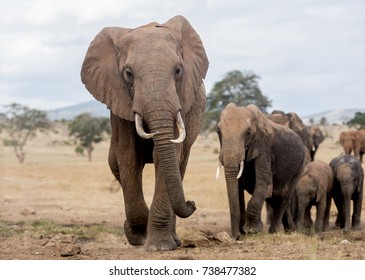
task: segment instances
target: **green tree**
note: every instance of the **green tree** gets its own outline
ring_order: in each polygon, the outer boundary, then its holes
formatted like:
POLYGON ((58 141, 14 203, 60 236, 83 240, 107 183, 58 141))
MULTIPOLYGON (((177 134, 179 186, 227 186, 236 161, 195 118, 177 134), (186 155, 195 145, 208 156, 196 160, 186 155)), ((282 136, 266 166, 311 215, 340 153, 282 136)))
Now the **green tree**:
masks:
POLYGON ((328 125, 328 122, 326 117, 322 117, 320 120, 320 125, 328 125))
POLYGON ((97 118, 88 113, 84 113, 77 116, 69 125, 69 134, 77 138, 81 146, 87 150, 89 162, 92 160, 92 151, 94 150, 93 143, 98 143, 102 141, 105 134, 110 134, 111 130, 108 118, 101 117, 97 118))
POLYGON ((2 115, 0 119, 0 131, 3 130, 7 133, 10 138, 5 140, 6 144, 13 146, 16 155, 20 163, 24 162, 26 153, 25 152, 24 147, 27 141, 32 138, 36 135, 36 131, 41 129, 46 130, 51 127, 50 122, 47 116, 46 112, 28 108, 28 107, 15 103, 8 105, 4 107, 9 109, 4 113, 2 115))
POLYGON ((365 113, 360 112, 356 112, 354 117, 348 122, 346 123, 350 126, 355 126, 359 128, 360 129, 365 129, 365 113))
POLYGON ((261 91, 258 84, 259 76, 251 72, 245 72, 243 73, 237 70, 232 71, 227 73, 222 80, 214 84, 212 91, 207 96, 205 115, 202 128, 202 131, 207 131, 209 132, 215 129, 217 123, 221 112, 230 102, 233 102, 240 106, 246 106, 250 104, 253 104, 260 108, 263 112, 266 112, 267 108, 271 106, 271 102, 261 91))

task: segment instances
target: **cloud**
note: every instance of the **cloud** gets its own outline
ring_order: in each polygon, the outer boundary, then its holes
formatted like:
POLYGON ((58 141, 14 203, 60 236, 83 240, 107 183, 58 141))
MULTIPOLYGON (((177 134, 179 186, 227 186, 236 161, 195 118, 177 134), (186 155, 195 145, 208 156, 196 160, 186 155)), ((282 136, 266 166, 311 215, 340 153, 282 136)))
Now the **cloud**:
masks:
POLYGON ((59 1, 53 0, 16 0, 0 2, 0 105, 22 100, 28 104, 47 109, 90 100, 91 96, 80 82, 80 68, 89 43, 104 26, 136 27, 152 21, 164 22, 176 14, 185 15, 201 36, 210 61, 206 82, 207 91, 229 71, 236 69, 253 71, 261 77, 260 86, 265 94, 273 101, 273 105, 287 111, 296 111, 303 114, 321 111, 341 106, 350 107, 358 107, 358 101, 343 97, 344 93, 357 97, 364 92, 365 50, 365 2, 354 0, 343 1, 327 0, 322 1, 308 0, 291 1, 287 0, 266 1, 246 0, 203 0, 168 1, 158 0, 153 1, 137 0, 132 1, 120 0, 59 1), (321 103, 313 102, 320 97, 321 103))

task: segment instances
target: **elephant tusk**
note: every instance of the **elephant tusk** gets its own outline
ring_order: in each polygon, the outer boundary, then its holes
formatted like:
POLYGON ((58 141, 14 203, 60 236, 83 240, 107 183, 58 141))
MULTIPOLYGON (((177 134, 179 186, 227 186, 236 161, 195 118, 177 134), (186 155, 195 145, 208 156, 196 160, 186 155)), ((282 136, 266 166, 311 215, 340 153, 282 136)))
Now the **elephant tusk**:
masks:
POLYGON ((244 167, 244 161, 241 161, 240 164, 240 169, 238 175, 237 174, 237 179, 239 179, 242 175, 244 167))
POLYGON ((186 131, 184 123, 181 116, 180 112, 178 112, 177 115, 176 119, 176 123, 178 128, 179 133, 179 137, 177 139, 171 140, 170 141, 174 143, 180 143, 184 141, 186 136, 186 131))
POLYGON ((155 136, 159 132, 151 133, 146 133, 143 128, 143 121, 141 117, 137 114, 135 114, 135 122, 136 130, 139 136, 144 139, 149 139, 155 136))
POLYGON ((221 167, 222 165, 222 164, 219 160, 218 166, 216 172, 216 180, 219 180, 221 167))

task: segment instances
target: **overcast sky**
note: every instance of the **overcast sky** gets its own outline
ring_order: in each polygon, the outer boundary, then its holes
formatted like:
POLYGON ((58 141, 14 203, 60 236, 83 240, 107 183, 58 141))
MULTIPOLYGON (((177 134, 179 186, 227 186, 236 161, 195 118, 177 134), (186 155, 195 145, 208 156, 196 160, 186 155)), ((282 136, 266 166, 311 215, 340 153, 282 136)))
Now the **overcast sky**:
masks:
POLYGON ((265 95, 273 101, 272 109, 296 112, 302 116, 327 110, 342 108, 365 108, 365 0, 269 0, 265 1, 255 0, 127 0, 11 0, 0 0, 0 106, 15 102, 35 108, 44 110, 57 108, 93 100, 80 81, 80 68, 86 51, 90 42, 103 27, 108 26, 136 27, 153 21, 164 23, 170 18, 178 14, 185 16, 201 36, 210 62, 206 83, 207 92, 231 70, 252 71, 261 77, 259 85, 265 95))

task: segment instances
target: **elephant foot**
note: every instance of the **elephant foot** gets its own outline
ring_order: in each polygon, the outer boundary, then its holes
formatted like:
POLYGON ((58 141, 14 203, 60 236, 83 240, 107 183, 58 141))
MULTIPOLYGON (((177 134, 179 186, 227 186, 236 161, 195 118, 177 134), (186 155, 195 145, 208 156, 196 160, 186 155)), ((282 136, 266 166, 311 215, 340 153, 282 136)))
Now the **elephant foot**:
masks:
POLYGON ((146 245, 146 249, 148 252, 165 251, 170 251, 176 249, 181 243, 179 240, 175 241, 175 239, 171 237, 172 238, 166 239, 158 239, 152 238, 147 240, 146 245))
POLYGON ((263 229, 263 223, 260 218, 260 220, 256 222, 252 221, 246 221, 244 226, 243 227, 243 232, 246 234, 255 234, 260 233, 263 229))
POLYGON ((145 225, 131 226, 127 219, 126 221, 125 219, 124 227, 124 231, 127 238, 130 244, 136 246, 140 246, 144 244, 145 244, 147 232, 147 228, 145 225))
POLYGON ((362 229, 361 224, 353 224, 352 226, 352 230, 361 230, 362 229))

